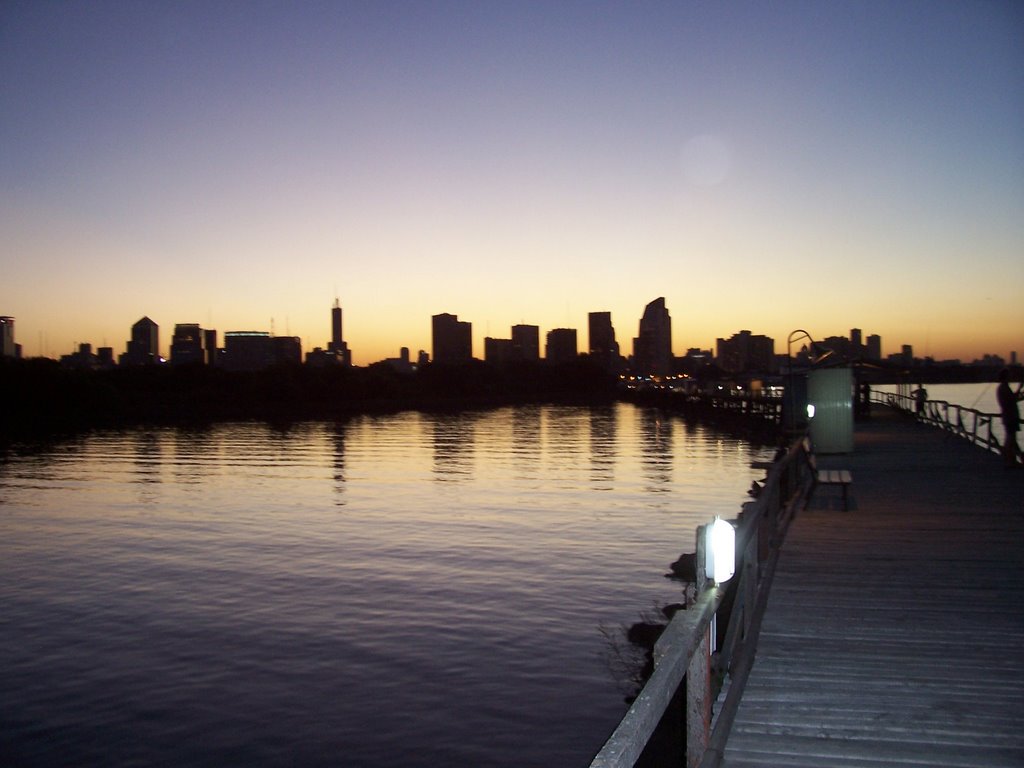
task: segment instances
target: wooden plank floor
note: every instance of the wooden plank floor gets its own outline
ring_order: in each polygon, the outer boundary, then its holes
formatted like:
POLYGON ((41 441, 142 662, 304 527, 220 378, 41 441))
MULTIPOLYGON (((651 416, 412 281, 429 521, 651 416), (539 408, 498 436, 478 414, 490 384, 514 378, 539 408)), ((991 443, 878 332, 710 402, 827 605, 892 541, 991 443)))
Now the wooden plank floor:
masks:
POLYGON ((796 516, 783 548, 757 652, 757 657, 722 763, 729 768, 804 766, 1024 766, 1024 470, 1004 470, 1000 457, 876 405, 873 421, 857 427, 854 454, 819 458, 820 467, 852 469, 849 512, 843 512, 838 488, 819 488, 809 508, 796 516))

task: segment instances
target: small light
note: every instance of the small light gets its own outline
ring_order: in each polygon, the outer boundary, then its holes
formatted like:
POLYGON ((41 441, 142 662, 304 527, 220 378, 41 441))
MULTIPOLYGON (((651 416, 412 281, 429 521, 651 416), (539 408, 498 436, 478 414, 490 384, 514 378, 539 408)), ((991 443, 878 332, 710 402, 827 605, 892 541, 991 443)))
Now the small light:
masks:
POLYGON ((735 573, 735 531, 732 525, 726 521, 716 516, 715 521, 705 528, 705 551, 706 577, 718 583, 723 583, 729 580, 735 573))
POLYGON ((815 408, 814 404, 809 403, 806 408, 807 412, 807 415, 809 419, 814 417, 815 413, 815 408))

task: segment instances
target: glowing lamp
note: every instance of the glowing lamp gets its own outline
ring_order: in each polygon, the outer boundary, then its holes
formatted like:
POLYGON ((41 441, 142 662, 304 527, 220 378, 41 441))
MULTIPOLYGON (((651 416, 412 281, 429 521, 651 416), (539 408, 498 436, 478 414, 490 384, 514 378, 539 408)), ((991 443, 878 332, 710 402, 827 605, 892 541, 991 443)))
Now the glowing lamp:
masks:
POLYGON ((807 412, 808 419, 812 419, 815 414, 815 405, 809 403, 806 408, 807 412))
POLYGON ((705 528, 705 552, 706 574, 707 578, 719 583, 727 582, 735 573, 735 530, 730 523, 716 516, 715 521, 705 528))

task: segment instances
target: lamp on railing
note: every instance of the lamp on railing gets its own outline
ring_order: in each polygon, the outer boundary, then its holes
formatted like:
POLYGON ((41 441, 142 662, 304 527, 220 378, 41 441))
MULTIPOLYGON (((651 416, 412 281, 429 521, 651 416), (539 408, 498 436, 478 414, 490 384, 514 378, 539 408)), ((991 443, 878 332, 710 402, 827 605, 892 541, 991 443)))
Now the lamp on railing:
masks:
POLYGON ((707 578, 719 583, 723 583, 731 579, 735 572, 735 530, 730 523, 716 516, 714 522, 705 527, 705 574, 707 578))

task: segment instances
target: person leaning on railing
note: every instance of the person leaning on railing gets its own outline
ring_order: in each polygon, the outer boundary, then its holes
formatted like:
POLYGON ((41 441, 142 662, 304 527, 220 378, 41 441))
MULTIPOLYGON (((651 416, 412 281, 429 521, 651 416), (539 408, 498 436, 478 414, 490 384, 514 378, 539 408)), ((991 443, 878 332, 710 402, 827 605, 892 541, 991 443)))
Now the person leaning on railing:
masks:
POLYGON ((1004 467, 1009 468, 1022 467, 1019 457, 1021 452, 1017 442, 1017 434, 1020 429, 1020 419, 1017 402, 1024 399, 1024 380, 1019 384, 1015 394, 1009 384, 1009 369, 1003 369, 999 375, 999 384, 996 392, 1005 434, 1003 449, 1004 467))

